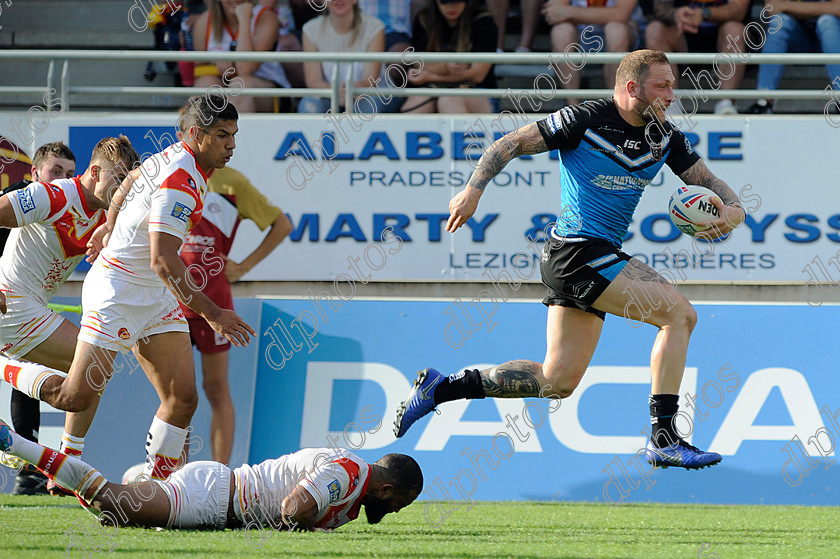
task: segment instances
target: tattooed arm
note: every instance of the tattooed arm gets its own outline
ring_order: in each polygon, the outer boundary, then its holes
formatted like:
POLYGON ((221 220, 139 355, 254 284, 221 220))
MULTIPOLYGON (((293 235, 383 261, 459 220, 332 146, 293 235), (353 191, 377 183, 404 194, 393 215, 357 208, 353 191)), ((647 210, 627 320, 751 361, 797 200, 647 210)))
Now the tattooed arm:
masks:
POLYGON ((674 0, 654 0, 653 7, 654 18, 667 25, 675 25, 675 17, 674 0))
POLYGON ((709 170, 704 161, 701 159, 678 176, 686 185, 696 185, 705 187, 716 193, 722 202, 718 202, 713 197, 712 202, 717 208, 720 214, 718 219, 709 222, 709 228, 698 232, 698 235, 717 237, 721 237, 742 224, 746 217, 746 213, 741 204, 736 193, 722 180, 716 176, 709 170))
POLYGON ((546 152, 548 148, 536 123, 531 123, 498 139, 485 152, 480 159, 465 189, 452 198, 449 205, 450 215, 446 228, 447 232, 453 232, 466 223, 476 210, 479 199, 488 183, 503 170, 506 165, 513 159, 522 155, 528 155, 546 152))

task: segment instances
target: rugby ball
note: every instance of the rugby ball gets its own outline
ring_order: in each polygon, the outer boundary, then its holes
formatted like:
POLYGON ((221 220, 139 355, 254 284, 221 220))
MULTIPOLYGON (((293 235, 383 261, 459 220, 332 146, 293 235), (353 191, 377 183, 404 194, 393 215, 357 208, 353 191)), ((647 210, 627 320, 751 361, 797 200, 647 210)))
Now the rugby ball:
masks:
POLYGON ((122 477, 122 485, 129 485, 135 483, 135 481, 148 481, 150 477, 146 476, 140 477, 143 473, 146 465, 144 461, 131 467, 126 470, 122 477))
POLYGON ((719 212, 712 202, 713 198, 721 199, 711 190, 701 186, 680 186, 670 199, 669 206, 669 215, 671 220, 678 229, 686 235, 693 236, 697 231, 707 229, 706 225, 698 224, 719 218, 719 212))

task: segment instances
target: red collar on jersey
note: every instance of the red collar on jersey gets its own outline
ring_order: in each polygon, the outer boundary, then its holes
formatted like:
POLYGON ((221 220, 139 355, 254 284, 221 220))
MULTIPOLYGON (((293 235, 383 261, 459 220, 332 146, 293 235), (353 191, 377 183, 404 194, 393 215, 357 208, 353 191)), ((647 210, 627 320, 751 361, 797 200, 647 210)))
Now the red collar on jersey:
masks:
POLYGON ((82 186, 80 179, 81 175, 77 175, 77 176, 73 178, 75 184, 80 198, 82 206, 86 214, 86 218, 92 218, 98 210, 91 210, 87 203, 85 192, 82 186))
POLYGON ((209 179, 208 178, 207 176, 198 164, 194 153, 187 143, 186 142, 182 142, 187 151, 188 151, 195 161, 196 163, 196 168, 203 178, 204 178, 205 182, 209 179))

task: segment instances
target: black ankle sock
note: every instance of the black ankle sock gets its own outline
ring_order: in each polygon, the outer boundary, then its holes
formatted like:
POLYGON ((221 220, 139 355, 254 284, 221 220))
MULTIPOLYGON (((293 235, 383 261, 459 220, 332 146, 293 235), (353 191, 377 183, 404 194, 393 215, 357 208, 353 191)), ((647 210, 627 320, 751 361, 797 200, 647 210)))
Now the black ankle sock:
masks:
POLYGON ((37 436, 40 426, 40 402, 13 388, 10 404, 13 429, 24 438, 37 443, 37 436))
POLYGON ((675 443, 680 439, 674 429, 672 420, 678 410, 678 402, 679 396, 672 394, 651 394, 649 400, 649 405, 652 427, 652 440, 656 446, 662 448, 675 443))
POLYGON ((474 369, 451 375, 440 382, 435 390, 434 399, 436 405, 445 402, 461 399, 481 399, 485 398, 483 386, 479 370, 474 369))

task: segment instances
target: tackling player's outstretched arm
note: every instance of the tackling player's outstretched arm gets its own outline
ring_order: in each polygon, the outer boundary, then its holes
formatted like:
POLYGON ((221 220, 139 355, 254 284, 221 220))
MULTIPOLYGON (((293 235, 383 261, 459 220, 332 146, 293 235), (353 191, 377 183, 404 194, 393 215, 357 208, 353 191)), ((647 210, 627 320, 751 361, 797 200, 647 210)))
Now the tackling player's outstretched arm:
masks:
POLYGON ((97 258, 100 251, 108 244, 108 240, 113 229, 119 212, 123 207, 128 198, 128 194, 132 189, 136 180, 140 177, 140 168, 131 170, 119 186, 109 193, 110 199, 106 218, 106 222, 101 225, 95 230, 87 244, 86 259, 87 263, 92 263, 97 258))
POLYGON ((687 185, 696 185, 705 187, 715 192, 723 203, 718 203, 713 197, 712 202, 717 208, 720 215, 718 219, 709 222, 709 229, 698 231, 698 235, 710 235, 717 237, 724 235, 742 224, 746 217, 746 213, 741 204, 736 193, 722 180, 713 174, 702 159, 699 159, 683 173, 679 174, 679 178, 687 185))
POLYGON ((298 484, 292 493, 283 500, 282 505, 282 517, 280 521, 291 530, 296 531, 312 531, 316 522, 319 509, 316 501, 302 485, 298 484))
POLYGON ((549 151, 544 139, 536 123, 531 123, 513 132, 509 133, 496 141, 487 149, 480 159, 475 170, 469 180, 467 187, 452 199, 449 206, 450 216, 445 230, 453 232, 466 223, 476 210, 479 199, 488 183, 501 172, 512 159, 524 155, 530 155, 549 151))
POLYGON ((240 347, 248 344, 251 336, 255 336, 253 329, 232 310, 223 309, 218 306, 194 285, 186 267, 178 253, 182 240, 172 234, 150 230, 151 266, 177 299, 206 320, 215 331, 225 336, 233 345, 240 347))
POLYGON ((11 204, 11 200, 9 196, 3 195, 5 196, 0 196, 0 227, 11 228, 18 227, 18 224, 16 216, 11 204))

